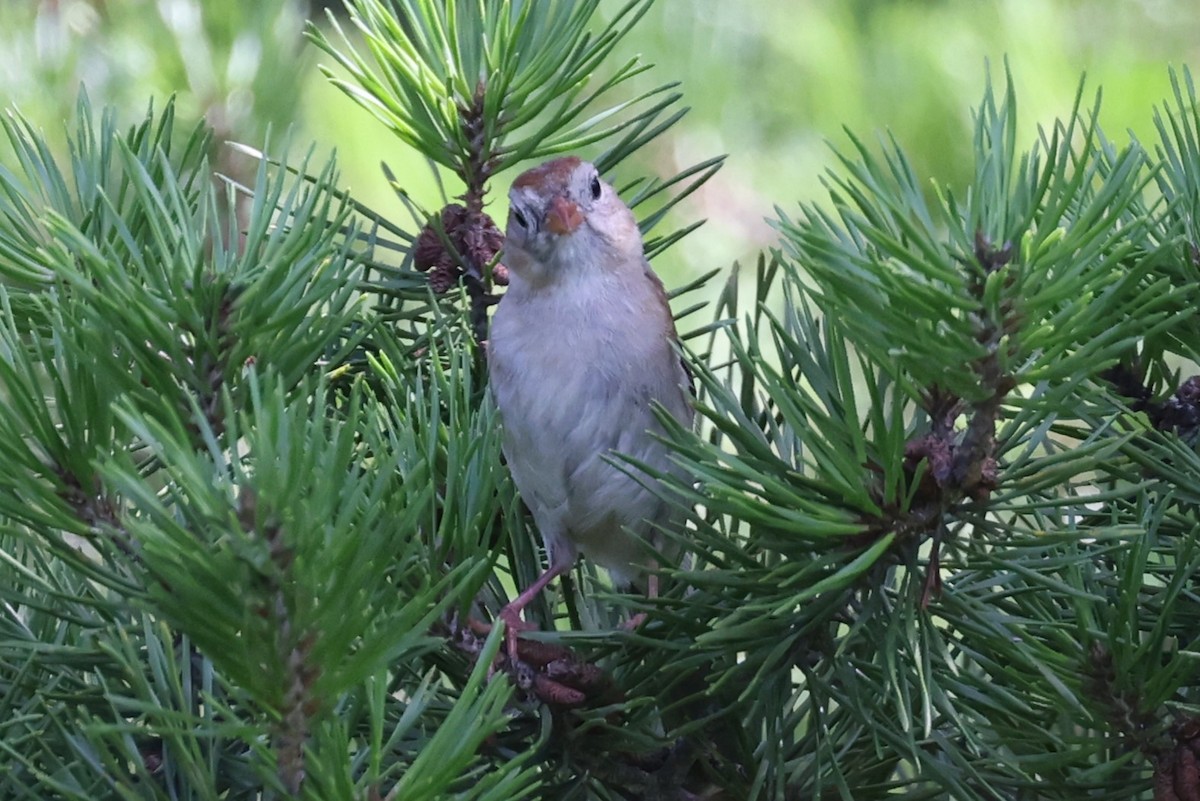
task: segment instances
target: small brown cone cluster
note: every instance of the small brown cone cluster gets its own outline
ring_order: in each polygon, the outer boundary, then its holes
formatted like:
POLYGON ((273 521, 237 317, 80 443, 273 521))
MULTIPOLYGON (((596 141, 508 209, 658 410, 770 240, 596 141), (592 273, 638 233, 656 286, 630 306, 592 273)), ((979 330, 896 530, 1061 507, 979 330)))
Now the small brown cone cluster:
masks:
POLYGON ((1157 760, 1154 775, 1154 801, 1200 801, 1200 718, 1194 717, 1181 721, 1172 727, 1171 736, 1175 747, 1157 760))
MULTIPOLYGON (((463 274, 463 260, 484 269, 492 263, 503 244, 504 236, 489 215, 483 213, 473 214, 461 204, 449 204, 441 210, 438 219, 432 220, 424 227, 414 243, 412 252, 415 269, 429 273, 430 284, 435 293, 442 294, 455 285, 463 274)), ((508 281, 507 269, 501 264, 497 263, 492 266, 492 280, 499 285, 506 285, 508 281)))
POLYGON ((1160 416, 1160 428, 1170 427, 1185 441, 1193 442, 1200 428, 1200 376, 1192 376, 1181 384, 1171 399, 1166 402, 1160 416))
MULTIPOLYGON (((619 698, 619 692, 608 675, 597 665, 583 660, 570 649, 552 643, 521 639, 519 658, 515 658, 502 649, 492 666, 494 670, 508 674, 516 687, 527 701, 535 699, 557 708, 575 708, 590 704, 610 703, 619 698)), ((459 650, 477 658, 491 625, 470 618, 463 626, 456 620, 451 622, 452 641, 459 650)))
POLYGON ((1194 444, 1200 437, 1200 375, 1194 375, 1183 381, 1171 397, 1161 401, 1155 399, 1153 390, 1147 386, 1139 366, 1117 365, 1104 371, 1101 376, 1115 387, 1117 392, 1130 400, 1130 408, 1134 411, 1145 412, 1154 426, 1160 431, 1172 432, 1189 444, 1194 444))
POLYGON ((580 660, 570 649, 544 642, 522 641, 519 662, 507 654, 500 657, 501 667, 512 675, 518 688, 548 704, 561 707, 577 707, 585 705, 590 699, 594 701, 609 695, 613 690, 610 679, 597 665, 580 660))

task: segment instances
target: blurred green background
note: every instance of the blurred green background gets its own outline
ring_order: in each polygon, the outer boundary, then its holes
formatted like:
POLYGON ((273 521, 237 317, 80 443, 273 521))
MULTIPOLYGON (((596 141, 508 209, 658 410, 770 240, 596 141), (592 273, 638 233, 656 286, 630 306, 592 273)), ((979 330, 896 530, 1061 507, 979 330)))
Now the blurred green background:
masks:
MULTIPOLYGON (((679 79, 691 114, 625 169, 665 176, 719 152, 730 155, 724 170, 677 211, 675 224, 706 217, 708 223, 659 260, 669 285, 700 271, 751 258, 775 239, 764 218, 799 201, 822 198, 821 175, 835 162, 829 146, 845 147, 844 125, 867 139, 888 131, 898 139, 921 174, 956 187, 970 172, 970 111, 980 100, 989 68, 1000 79, 1006 57, 1014 75, 1025 143, 1031 143, 1039 126, 1068 113, 1082 74, 1087 73, 1087 98, 1102 86, 1104 130, 1118 143, 1133 135, 1154 141, 1153 110, 1170 92, 1166 67, 1200 64, 1200 3, 1184 0, 784 0, 660 0, 614 55, 617 61, 639 54, 657 67, 641 77, 641 88, 679 79)), ((150 100, 177 93, 184 116, 206 117, 221 137, 260 146, 266 130, 297 125, 294 141, 338 153, 344 183, 357 199, 411 228, 415 227, 380 171, 386 160, 410 194, 428 209, 440 205, 437 186, 424 163, 318 73, 318 53, 300 37, 305 17, 324 23, 323 4, 286 0, 10 0, 0 5, 0 95, 60 142, 80 84, 86 85, 94 106, 113 104, 132 123, 150 100)), ((213 155, 217 167, 236 176, 253 167, 224 148, 213 155)), ((513 175, 501 175, 492 196, 500 218, 504 190, 513 175)), ((604 0, 600 12, 611 15, 623 2, 604 0)), ((6 147, 0 154, 0 165, 15 157, 6 147)))

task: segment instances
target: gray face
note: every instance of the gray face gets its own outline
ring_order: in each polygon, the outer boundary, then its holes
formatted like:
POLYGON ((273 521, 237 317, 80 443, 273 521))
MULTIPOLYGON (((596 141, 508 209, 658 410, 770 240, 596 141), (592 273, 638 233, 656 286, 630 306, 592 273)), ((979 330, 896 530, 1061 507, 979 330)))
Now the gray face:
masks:
POLYGON ((559 245, 560 239, 572 235, 585 224, 594 208, 609 201, 612 191, 600 178, 594 166, 575 157, 565 157, 547 162, 524 173, 515 180, 509 194, 510 210, 506 233, 506 249, 519 249, 540 260, 547 259, 559 245))

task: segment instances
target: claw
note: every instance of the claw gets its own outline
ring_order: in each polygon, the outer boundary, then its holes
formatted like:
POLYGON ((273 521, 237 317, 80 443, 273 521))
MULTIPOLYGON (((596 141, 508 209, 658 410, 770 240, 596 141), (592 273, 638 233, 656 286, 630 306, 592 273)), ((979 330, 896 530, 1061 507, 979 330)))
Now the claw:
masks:
POLYGON ((520 633, 524 631, 536 630, 537 626, 522 621, 520 609, 514 609, 510 604, 500 611, 497 617, 505 623, 505 649, 510 662, 515 663, 520 662, 518 639, 520 633))

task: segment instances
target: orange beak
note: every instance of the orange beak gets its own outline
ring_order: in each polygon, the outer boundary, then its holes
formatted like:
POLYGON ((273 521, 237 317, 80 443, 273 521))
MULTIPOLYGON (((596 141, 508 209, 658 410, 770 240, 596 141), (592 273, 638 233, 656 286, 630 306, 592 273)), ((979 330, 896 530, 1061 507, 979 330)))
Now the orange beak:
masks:
POLYGON ((561 196, 555 196, 551 201, 546 215, 545 222, 547 230, 559 235, 570 234, 582 224, 583 216, 575 203, 561 196))

